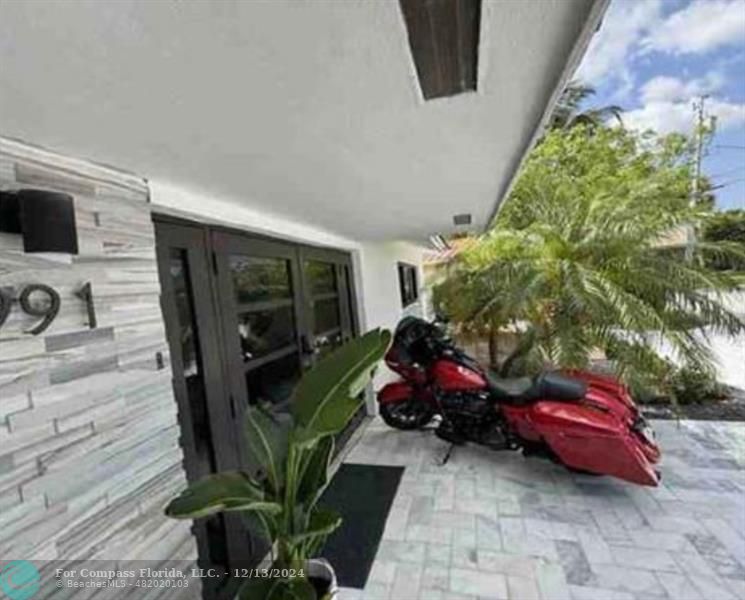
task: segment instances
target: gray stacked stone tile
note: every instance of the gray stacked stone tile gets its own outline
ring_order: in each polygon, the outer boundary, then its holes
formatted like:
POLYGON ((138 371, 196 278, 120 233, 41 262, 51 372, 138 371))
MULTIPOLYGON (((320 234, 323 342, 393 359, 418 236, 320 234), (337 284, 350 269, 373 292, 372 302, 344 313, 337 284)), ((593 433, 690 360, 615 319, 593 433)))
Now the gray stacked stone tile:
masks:
MULTIPOLYGON (((80 254, 24 254, 20 235, 0 232, 0 287, 44 283, 61 294, 61 310, 49 329, 36 336, 24 333, 39 320, 20 311, 16 305, 0 332, 0 560, 13 559, 71 561, 84 559, 172 561, 194 564, 197 550, 188 522, 171 521, 162 514, 165 503, 185 484, 175 402, 172 391, 166 338, 160 307, 154 233, 145 182, 139 177, 0 138, 0 190, 35 188, 67 193, 73 196, 80 254), (90 330, 84 305, 74 292, 87 281, 92 284, 98 327, 90 330), (157 369, 156 352, 165 356, 165 369, 157 369)), ((159 589, 159 598, 169 594, 159 589)))

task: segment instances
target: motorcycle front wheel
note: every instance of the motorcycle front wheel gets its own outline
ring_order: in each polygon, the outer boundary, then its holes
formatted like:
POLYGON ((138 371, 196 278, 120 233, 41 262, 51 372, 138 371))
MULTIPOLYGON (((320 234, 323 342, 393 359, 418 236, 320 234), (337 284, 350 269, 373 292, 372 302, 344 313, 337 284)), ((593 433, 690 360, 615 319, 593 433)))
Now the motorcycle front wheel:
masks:
POLYGON ((427 425, 434 415, 434 411, 431 406, 413 398, 400 402, 379 404, 379 413, 385 423, 394 428, 404 430, 410 430, 419 429, 427 425))

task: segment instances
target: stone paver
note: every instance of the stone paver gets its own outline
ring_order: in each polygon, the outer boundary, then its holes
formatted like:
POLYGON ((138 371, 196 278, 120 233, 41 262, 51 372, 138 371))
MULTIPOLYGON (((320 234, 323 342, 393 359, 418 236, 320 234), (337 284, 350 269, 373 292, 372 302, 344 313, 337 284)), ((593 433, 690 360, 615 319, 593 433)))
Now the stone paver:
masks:
POLYGON ((663 451, 662 486, 646 489, 609 478, 576 475, 548 462, 511 452, 494 452, 475 446, 457 447, 447 465, 440 464, 448 445, 430 432, 398 432, 376 420, 369 426, 344 461, 356 463, 406 466, 365 590, 340 589, 340 600, 591 600, 745 600, 745 423, 655 421, 654 425, 663 451))

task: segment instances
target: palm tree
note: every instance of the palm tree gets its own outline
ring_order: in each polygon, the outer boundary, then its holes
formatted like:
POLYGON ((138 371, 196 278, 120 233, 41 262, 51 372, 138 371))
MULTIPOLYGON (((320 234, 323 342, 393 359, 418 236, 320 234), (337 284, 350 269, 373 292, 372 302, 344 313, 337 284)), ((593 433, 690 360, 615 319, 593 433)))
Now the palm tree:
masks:
MULTIPOLYGON (((705 328, 733 335, 745 330, 745 324, 720 302, 721 292, 737 286, 729 274, 708 270, 701 261, 684 262, 677 254, 655 244, 668 229, 684 223, 684 218, 663 219, 652 225, 625 209, 618 210, 595 203, 558 202, 549 188, 535 201, 545 205, 547 220, 521 229, 495 229, 474 246, 465 251, 437 291, 439 302, 455 321, 478 327, 523 322, 526 330, 521 347, 500 366, 503 376, 535 371, 547 365, 565 368, 587 368, 592 350, 600 349, 613 360, 616 373, 627 381, 657 379, 666 374, 666 364, 656 355, 654 347, 662 343, 674 350, 685 364, 705 370, 711 369, 711 354, 696 332, 705 328)), ((717 250, 714 243, 698 250, 717 250)))
MULTIPOLYGON (((654 352, 661 343, 672 350, 683 364, 705 370, 712 369, 712 355, 700 333, 707 330, 734 335, 745 330, 745 323, 723 305, 721 294, 738 286, 731 274, 710 270, 703 260, 684 261, 679 250, 659 244, 664 235, 684 223, 702 219, 705 213, 688 206, 685 194, 689 175, 684 159, 669 162, 670 144, 665 142, 658 158, 648 139, 637 151, 630 133, 622 129, 601 129, 590 135, 581 127, 551 132, 528 160, 505 209, 493 229, 469 247, 456 260, 433 294, 439 309, 465 328, 496 328, 511 323, 526 331, 516 352, 499 366, 503 375, 528 374, 545 367, 586 368, 594 351, 603 350, 618 376, 630 383, 661 383, 669 373, 670 365, 654 352)), ((731 243, 701 243, 695 249, 701 255, 734 253, 731 243)))
POLYGON ((612 117, 621 123, 622 108, 616 105, 612 105, 580 111, 581 104, 596 93, 594 88, 576 81, 571 81, 564 90, 555 108, 550 121, 549 129, 567 129, 579 124, 595 127, 601 126, 612 117))

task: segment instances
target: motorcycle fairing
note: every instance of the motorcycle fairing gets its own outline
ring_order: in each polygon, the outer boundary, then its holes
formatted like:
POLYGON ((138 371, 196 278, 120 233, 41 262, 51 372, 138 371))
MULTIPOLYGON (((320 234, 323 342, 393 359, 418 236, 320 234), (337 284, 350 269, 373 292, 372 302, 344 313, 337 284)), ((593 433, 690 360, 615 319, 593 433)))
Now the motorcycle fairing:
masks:
POLYGON ((485 389, 487 386, 486 378, 478 371, 452 360, 446 359, 441 359, 434 362, 432 369, 432 376, 440 388, 444 391, 456 391, 479 390, 485 389))
POLYGON ((660 478, 652 465, 659 460, 659 451, 655 445, 645 439, 635 426, 638 416, 633 408, 626 404, 620 396, 591 385, 584 399, 579 402, 558 402, 548 399, 542 399, 524 407, 502 406, 503 411, 519 435, 528 440, 545 442, 563 464, 573 468, 617 477, 624 480, 643 485, 657 486, 660 478))
POLYGON ((398 380, 387 384, 380 389, 377 395, 377 399, 380 404, 390 404, 405 401, 413 397, 415 393, 414 386, 402 380, 398 380))

